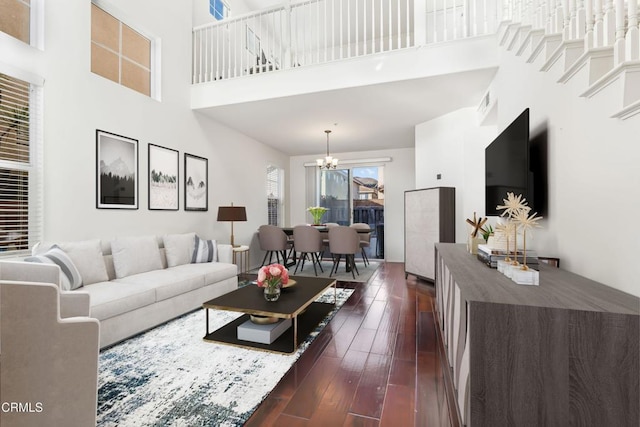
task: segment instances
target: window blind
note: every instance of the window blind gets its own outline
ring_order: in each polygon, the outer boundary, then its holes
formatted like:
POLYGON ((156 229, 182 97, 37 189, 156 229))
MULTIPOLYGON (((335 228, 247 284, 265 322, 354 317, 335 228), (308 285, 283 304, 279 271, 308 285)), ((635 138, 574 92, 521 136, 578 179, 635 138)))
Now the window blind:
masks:
POLYGON ((28 252, 30 246, 41 239, 42 231, 42 188, 41 125, 41 87, 0 72, 0 256, 13 256, 28 252))
POLYGON ((268 224, 278 226, 280 225, 282 205, 282 194, 281 171, 278 167, 269 166, 267 169, 267 189, 268 207, 267 205, 268 213, 268 224))

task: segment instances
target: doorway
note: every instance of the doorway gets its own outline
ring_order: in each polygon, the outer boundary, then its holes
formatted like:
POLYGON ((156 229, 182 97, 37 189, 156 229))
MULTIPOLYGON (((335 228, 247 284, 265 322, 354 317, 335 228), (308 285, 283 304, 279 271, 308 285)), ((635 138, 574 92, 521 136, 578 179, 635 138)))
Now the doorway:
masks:
POLYGON ((372 230, 369 248, 364 248, 369 259, 384 259, 384 166, 361 166, 350 168, 342 168, 334 170, 320 170, 318 193, 319 205, 329 209, 323 218, 324 223, 337 223, 341 225, 349 225, 353 223, 367 223, 372 230))

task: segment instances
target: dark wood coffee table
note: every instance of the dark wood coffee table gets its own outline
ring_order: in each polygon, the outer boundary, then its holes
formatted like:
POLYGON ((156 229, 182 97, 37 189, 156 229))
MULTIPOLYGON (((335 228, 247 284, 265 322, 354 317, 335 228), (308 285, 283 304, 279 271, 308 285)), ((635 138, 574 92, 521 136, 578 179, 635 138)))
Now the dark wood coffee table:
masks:
POLYGON ((294 286, 283 288, 280 298, 274 302, 269 302, 264 299, 263 289, 251 284, 240 288, 221 296, 203 303, 206 314, 206 334, 203 340, 251 348, 290 354, 296 351, 299 343, 307 337, 335 306, 336 300, 336 279, 317 278, 297 276, 290 277, 297 282, 294 286), (250 315, 266 316, 292 320, 293 325, 271 344, 264 344, 256 342, 240 340, 237 337, 237 327, 250 318, 250 315), (211 333, 209 329, 209 309, 232 311, 247 313, 211 333), (334 287, 334 304, 313 302, 330 286, 334 287))

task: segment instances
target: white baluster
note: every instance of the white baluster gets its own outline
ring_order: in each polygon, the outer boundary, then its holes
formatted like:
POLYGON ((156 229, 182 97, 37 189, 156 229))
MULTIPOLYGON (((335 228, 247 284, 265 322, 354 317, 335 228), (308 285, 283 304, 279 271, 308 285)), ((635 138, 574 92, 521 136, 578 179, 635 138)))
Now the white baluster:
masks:
POLYGON ((616 0, 615 5, 615 30, 614 53, 614 65, 617 65, 625 61, 625 33, 626 29, 625 24, 626 13, 624 0, 616 0))
POLYGON ((595 19, 594 20, 593 4, 593 0, 586 0, 585 5, 585 46, 585 51, 594 47, 594 34, 593 34, 595 19))
POLYGON ((629 0, 628 11, 628 29, 626 35, 626 48, 625 57, 627 61, 637 61, 640 56, 640 37, 638 9, 638 4, 637 0, 629 0))
POLYGON ((615 9, 613 0, 605 0, 604 5, 603 28, 603 46, 613 46, 615 39, 615 9))
POLYGON ((594 0, 594 30, 593 43, 594 47, 604 47, 604 13, 603 4, 602 0, 594 0))
POLYGON ((392 31, 392 0, 388 0, 388 35, 389 37, 388 44, 389 42, 388 49, 390 52, 393 48, 393 41, 392 36, 393 38, 392 31))
POLYGON ((339 9, 340 21, 340 59, 343 59, 344 55, 343 45, 344 47, 343 38, 343 0, 340 0, 340 5, 339 9))
POLYGON ((585 34, 586 26, 586 15, 584 1, 586 0, 577 0, 576 11, 576 25, 575 38, 580 39, 584 38, 585 34))
POLYGON ((401 7, 400 9, 401 4, 399 0, 397 2, 397 33, 398 31, 397 38, 397 49, 399 49, 402 47, 401 42, 401 14, 401 7))
POLYGON ((409 32, 411 19, 410 8, 410 1, 412 0, 406 0, 405 2, 406 14, 405 24, 406 42, 406 47, 410 47, 411 45, 410 30, 409 32))

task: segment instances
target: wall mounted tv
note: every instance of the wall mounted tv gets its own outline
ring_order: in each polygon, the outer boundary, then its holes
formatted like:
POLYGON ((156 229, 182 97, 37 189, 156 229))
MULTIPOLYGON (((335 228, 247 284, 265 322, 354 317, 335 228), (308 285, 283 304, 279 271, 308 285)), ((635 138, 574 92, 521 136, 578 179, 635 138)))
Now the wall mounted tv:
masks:
POLYGON ((485 204, 486 216, 499 215, 504 211, 496 209, 498 205, 504 205, 503 201, 506 197, 507 192, 512 192, 516 195, 522 194, 530 207, 535 210, 535 204, 533 186, 533 174, 530 167, 529 120, 529 109, 527 108, 508 126, 501 133, 485 150, 485 204))

